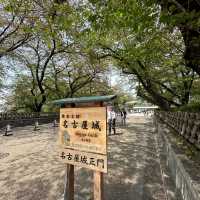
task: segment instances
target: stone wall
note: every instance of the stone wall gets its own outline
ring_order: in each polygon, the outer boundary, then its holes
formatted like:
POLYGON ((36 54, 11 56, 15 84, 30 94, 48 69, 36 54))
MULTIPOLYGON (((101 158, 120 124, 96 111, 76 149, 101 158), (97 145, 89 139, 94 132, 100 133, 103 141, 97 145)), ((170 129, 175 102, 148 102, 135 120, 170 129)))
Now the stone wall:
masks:
POLYGON ((33 125, 37 120, 40 124, 53 122, 56 118, 57 121, 59 118, 59 113, 0 113, 0 129, 5 128, 8 124, 12 126, 13 127, 17 127, 29 125, 33 125))
POLYGON ((166 166, 170 169, 171 173, 170 175, 174 181, 177 193, 180 193, 181 198, 179 199, 186 200, 199 200, 200 198, 200 192, 199 188, 200 184, 200 180, 197 180, 197 173, 199 172, 199 168, 194 169, 196 166, 186 158, 184 154, 179 148, 175 148, 174 144, 173 143, 170 139, 169 130, 166 125, 161 122, 163 121, 156 120, 154 126, 155 124, 156 131, 158 134, 159 139, 160 137, 160 143, 164 149, 164 153, 166 157, 166 166), (191 174, 191 170, 195 171, 197 172, 195 177, 191 174))
POLYGON ((155 116, 161 120, 176 131, 179 134, 183 136, 186 140, 194 145, 199 149, 200 149, 200 113, 196 113, 178 112, 170 112, 160 111, 156 111, 155 114, 155 116))

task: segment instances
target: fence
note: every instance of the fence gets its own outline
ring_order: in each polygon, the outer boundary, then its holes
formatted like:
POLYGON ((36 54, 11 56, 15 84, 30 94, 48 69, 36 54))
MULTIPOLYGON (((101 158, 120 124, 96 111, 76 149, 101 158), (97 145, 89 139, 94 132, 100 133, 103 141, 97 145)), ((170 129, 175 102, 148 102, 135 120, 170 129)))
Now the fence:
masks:
POLYGON ((181 135, 188 141, 194 145, 199 149, 200 149, 200 113, 196 113, 178 112, 170 112, 160 111, 156 111, 155 114, 156 118, 157 117, 169 126, 173 128, 177 133, 181 135))
POLYGON ((0 113, 0 128, 4 128, 5 126, 9 124, 10 125, 16 127, 24 126, 28 125, 32 125, 33 124, 37 121, 40 123, 49 123, 56 119, 57 121, 59 118, 59 113, 51 113, 47 112, 49 113, 0 113))
MULTIPOLYGON (((191 169, 193 169, 192 162, 186 163, 182 161, 186 159, 183 152, 182 154, 179 150, 177 155, 177 150, 175 150, 173 145, 169 139, 169 135, 168 134, 169 130, 165 124, 161 121, 156 119, 155 124, 156 131, 158 134, 160 141, 159 141, 162 147, 162 154, 165 155, 166 166, 170 169, 171 174, 170 175, 172 178, 175 184, 175 190, 174 190, 178 195, 178 199, 180 199, 179 194, 181 195, 181 199, 186 200, 199 200, 200 198, 200 192, 199 188, 200 182, 196 178, 196 176, 191 176, 191 169)), ((169 196, 172 193, 168 193, 169 196)), ((198 171, 198 169, 195 170, 198 171)))

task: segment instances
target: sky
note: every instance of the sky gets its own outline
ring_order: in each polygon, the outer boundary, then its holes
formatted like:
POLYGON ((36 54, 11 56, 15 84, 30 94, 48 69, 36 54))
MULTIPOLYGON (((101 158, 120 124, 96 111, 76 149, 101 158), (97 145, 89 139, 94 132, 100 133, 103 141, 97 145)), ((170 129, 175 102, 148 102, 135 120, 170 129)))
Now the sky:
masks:
POLYGON ((110 69, 109 74, 110 85, 113 86, 119 86, 123 91, 128 93, 134 97, 136 97, 136 92, 135 88, 136 84, 135 82, 130 83, 129 77, 126 75, 122 74, 122 72, 115 67, 109 66, 110 69))
MULTIPOLYGON (((110 86, 115 87, 116 85, 119 89, 120 88, 125 92, 134 97, 136 96, 134 86, 134 84, 130 85, 129 80, 127 75, 123 75, 117 68, 110 65, 109 68, 108 77, 110 86)), ((11 89, 2 89, 4 90, 0 91, 0 112, 2 112, 5 110, 5 106, 6 98, 10 95, 11 91, 11 89)), ((15 78, 15 72, 11 71, 12 70, 7 70, 6 72, 6 76, 3 81, 5 86, 10 86, 15 78)), ((8 64, 8 68, 10 68, 9 66, 9 62, 8 64)), ((7 61, 4 61, 4 65, 5 63, 7 61)), ((16 72, 19 73, 21 72, 16 72)))

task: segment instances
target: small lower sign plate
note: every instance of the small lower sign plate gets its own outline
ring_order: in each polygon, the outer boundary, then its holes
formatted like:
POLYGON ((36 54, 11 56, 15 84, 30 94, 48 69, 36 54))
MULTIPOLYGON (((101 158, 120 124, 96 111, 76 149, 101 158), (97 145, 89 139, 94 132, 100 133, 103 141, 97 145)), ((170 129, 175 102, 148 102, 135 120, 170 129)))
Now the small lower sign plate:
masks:
POLYGON ((107 155, 104 155, 95 153, 91 153, 80 151, 75 150, 71 149, 62 149, 59 156, 63 162, 70 164, 75 165, 82 167, 88 168, 93 170, 102 172, 107 173, 107 155))

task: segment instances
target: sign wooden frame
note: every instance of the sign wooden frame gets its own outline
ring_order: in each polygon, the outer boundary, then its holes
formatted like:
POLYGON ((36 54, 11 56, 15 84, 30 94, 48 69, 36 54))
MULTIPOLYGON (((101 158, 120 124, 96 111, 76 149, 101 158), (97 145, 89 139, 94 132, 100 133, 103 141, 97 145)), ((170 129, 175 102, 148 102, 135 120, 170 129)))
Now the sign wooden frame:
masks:
POLYGON ((94 153, 107 155, 107 139, 106 135, 107 125, 106 119, 107 111, 105 106, 102 107, 88 107, 62 108, 60 111, 60 119, 59 142, 62 148, 74 149, 75 150, 94 153))
MULTIPOLYGON (((96 170, 93 173, 93 180, 94 184, 93 188, 94 196, 94 200, 104 200, 103 178, 104 173, 107 173, 107 154, 107 148, 106 148, 106 151, 103 153, 106 153, 106 154, 102 155, 99 154, 99 156, 104 156, 104 158, 106 161, 106 166, 103 171, 93 167, 93 168, 91 167, 92 170, 96 170)), ((67 165, 65 181, 64 194, 64 200, 74 200, 74 165, 68 163, 67 165)), ((87 104, 86 108, 87 107, 101 107, 103 106, 102 102, 96 102, 98 103, 93 103, 87 104)), ((106 133, 105 132, 105 137, 107 137, 107 121, 105 129, 106 133)), ((70 108, 75 108, 75 105, 71 106, 66 106, 66 107, 70 108)), ((106 113, 106 122, 107 120, 107 112, 106 113)), ((106 147, 107 147, 107 143, 107 138, 106 141, 106 147)), ((91 152, 88 152, 88 154, 91 154, 91 152)), ((73 150, 74 152, 74 149, 72 149, 71 151, 73 150)), ((70 150, 69 148, 68 151, 70 151, 70 150)), ((66 150, 62 150, 65 151, 67 151, 66 150)), ((107 109, 105 110, 107 111, 107 109)))
MULTIPOLYGON (((52 102, 53 104, 58 105, 59 105, 61 109, 64 108, 91 108, 104 107, 105 103, 105 102, 109 102, 116 98, 116 95, 110 95, 106 96, 93 96, 87 97, 71 98, 56 100, 52 102)), ((103 179, 103 172, 105 173, 107 172, 107 138, 106 139, 106 140, 101 140, 105 142, 103 143, 105 147, 101 149, 96 148, 96 152, 90 151, 86 152, 89 156, 92 155, 93 157, 93 153, 97 153, 95 154, 98 155, 98 160, 102 158, 106 160, 106 167, 99 168, 99 165, 97 164, 97 166, 92 166, 90 169, 94 170, 93 176, 94 184, 93 188, 94 194, 94 200, 104 200, 103 179)), ((64 200, 74 200, 74 163, 68 160, 67 163, 65 180, 64 193, 64 200)), ((70 146, 73 148, 68 148, 69 146, 67 143, 68 147, 66 149, 62 148, 61 156, 64 161, 65 157, 65 151, 70 151, 74 153, 78 150, 72 147, 74 146, 70 146)), ((107 137, 107 108, 106 106, 106 118, 104 127, 103 125, 105 137, 107 137)), ((60 123, 63 123, 63 121, 60 117, 60 123)), ((78 165, 83 166, 81 164, 77 162, 76 165, 78 165)), ((97 143, 96 141, 95 145, 102 145, 97 143)), ((98 128, 97 124, 93 127, 98 128)), ((59 135, 60 137, 60 132, 59 135)), ((98 164, 97 160, 96 161, 98 164)))

